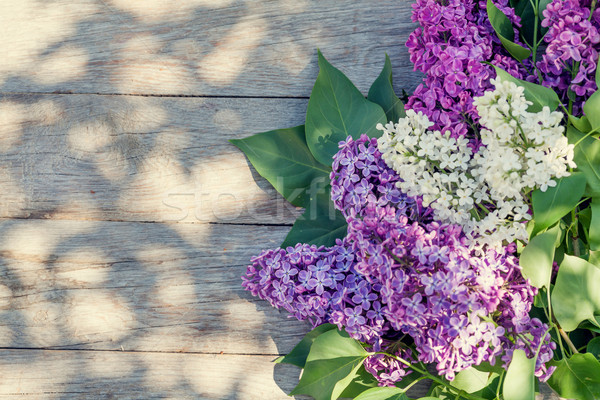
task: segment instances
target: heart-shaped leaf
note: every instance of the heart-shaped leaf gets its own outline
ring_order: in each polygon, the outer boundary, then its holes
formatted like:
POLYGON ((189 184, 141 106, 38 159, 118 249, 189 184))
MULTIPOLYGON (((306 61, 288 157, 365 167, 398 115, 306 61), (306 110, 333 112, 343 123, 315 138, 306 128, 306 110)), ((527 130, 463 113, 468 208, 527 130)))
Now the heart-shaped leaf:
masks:
POLYGON ((377 79, 374 82, 369 91, 367 99, 381 106, 385 112, 388 120, 397 123, 399 119, 406 116, 405 108, 401 100, 396 95, 393 89, 392 82, 392 68, 390 60, 387 54, 386 55, 384 67, 377 79))
POLYGON ((504 400, 535 400, 535 358, 531 359, 527 358, 525 352, 519 348, 513 351, 513 357, 507 371, 503 385, 503 395, 504 400))
POLYGON ((351 136, 357 140, 363 132, 371 137, 379 137, 382 133, 375 128, 378 123, 386 124, 387 118, 384 111, 379 105, 367 100, 345 75, 329 63, 319 51, 318 55, 320 71, 310 97, 307 109, 306 122, 306 139, 310 150, 317 160, 324 165, 331 165, 333 156, 338 150, 338 143, 351 136))
POLYGON ((533 112, 538 112, 542 110, 544 106, 548 106, 552 112, 557 109, 561 102, 558 96, 553 90, 540 85, 518 79, 514 77, 502 69, 496 66, 494 66, 497 76, 504 80, 512 81, 518 85, 524 87, 524 94, 527 100, 531 101, 532 105, 529 106, 528 111, 533 112))
POLYGON ((345 219, 341 213, 335 208, 330 198, 330 185, 323 188, 315 195, 310 198, 306 206, 306 210, 295 222, 291 230, 280 247, 294 246, 298 243, 304 243, 313 244, 319 246, 334 246, 336 238, 343 238, 347 232, 347 224, 345 219))
POLYGON ((505 49, 518 61, 522 61, 531 55, 531 51, 519 45, 514 42, 514 32, 512 24, 506 15, 493 4, 492 0, 488 0, 486 7, 489 20, 497 35, 505 49))
POLYGON ((278 192, 294 205, 302 207, 307 207, 311 189, 315 191, 329 184, 329 174, 332 168, 319 163, 311 153, 306 143, 304 126, 298 126, 293 128, 275 130, 261 133, 247 138, 230 140, 230 142, 243 151, 259 174, 269 181, 278 192))
POLYGON ((368 354, 357 341, 349 337, 347 333, 336 330, 332 330, 322 334, 315 339, 308 355, 302 376, 299 383, 289 395, 304 394, 312 396, 317 400, 326 400, 337 399, 354 378, 361 365, 368 354))
POLYGON ((285 363, 295 365, 301 368, 305 367, 306 360, 312 345, 315 339, 322 334, 333 329, 337 329, 336 325, 330 324, 323 324, 318 326, 304 336, 304 337, 290 352, 290 353, 275 360, 276 363, 285 363))
POLYGON ((596 358, 591 354, 583 354, 579 353, 574 355, 570 358, 552 362, 557 368, 548 381, 549 386, 556 391, 558 395, 564 398, 582 400, 596 400, 600 398, 600 364, 596 358))
POLYGON ((538 189, 534 191, 532 196, 533 216, 535 222, 533 236, 557 222, 564 216, 576 207, 585 191, 586 183, 585 177, 582 173, 576 172, 568 176, 556 180, 557 183, 555 187, 550 187, 544 192, 538 189))
POLYGON ((555 227, 534 237, 523 250, 520 257, 519 263, 522 268, 522 272, 525 277, 530 280, 531 284, 539 288, 544 287, 548 287, 550 282, 555 250, 557 243, 561 236, 561 229, 559 223, 555 227))
POLYGON ((597 282, 600 282, 600 268, 580 258, 568 255, 565 255, 558 272, 555 285, 551 295, 551 300, 555 317, 565 331, 571 331, 577 328, 580 322, 589 319, 593 319, 595 314, 600 314, 600 292, 597 287, 597 282))

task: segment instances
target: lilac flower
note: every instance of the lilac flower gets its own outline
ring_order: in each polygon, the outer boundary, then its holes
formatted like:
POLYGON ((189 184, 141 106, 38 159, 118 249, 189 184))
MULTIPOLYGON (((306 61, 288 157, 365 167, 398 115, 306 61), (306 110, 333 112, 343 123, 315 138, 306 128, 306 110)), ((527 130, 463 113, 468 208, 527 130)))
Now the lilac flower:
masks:
POLYGON ((543 76, 543 84, 555 90, 564 101, 568 102, 569 90, 575 98, 573 110, 575 114, 581 113, 584 100, 597 90, 595 79, 595 73, 598 61, 598 52, 600 48, 600 10, 596 9, 590 19, 590 1, 580 0, 553 0, 542 13, 544 18, 541 25, 549 29, 543 40, 547 43, 544 55, 537 65, 543 76))
MULTIPOLYGON (((514 349, 522 349, 532 356, 541 344, 536 374, 545 380, 553 370, 544 364, 552 358, 554 348, 544 324, 528 315, 536 291, 521 276, 513 245, 476 256, 463 244, 467 241, 459 226, 441 225, 430 220, 430 210, 423 208, 419 199, 411 199, 400 193, 384 198, 391 190, 377 190, 383 185, 392 185, 399 180, 384 164, 373 140, 363 137, 355 141, 351 138, 340 144, 340 152, 333 158, 332 191, 338 190, 335 204, 344 214, 348 223, 348 235, 330 248, 301 244, 285 249, 266 250, 252 259, 243 280, 244 288, 278 308, 283 308, 297 319, 310 321, 314 326, 327 322, 335 324, 375 351, 384 351, 410 362, 418 361, 435 364, 437 371, 451 381, 457 372, 485 361, 494 362, 499 356, 505 364, 510 362, 514 349), (408 336, 414 344, 414 355, 400 339, 408 336), (360 161, 366 164, 350 173, 351 165, 360 161)), ((394 357, 379 354, 368 357, 364 367, 376 377, 381 385, 392 385, 409 373, 407 366, 394 357)))
POLYGON ((335 205, 345 217, 352 215, 360 215, 368 201, 377 201, 380 206, 384 206, 388 204, 401 204, 408 214, 412 212, 416 201, 403 195, 395 188, 395 184, 399 179, 396 173, 385 164, 377 147, 377 140, 363 134, 357 141, 349 137, 339 144, 340 149, 334 157, 333 168, 331 175, 332 199, 335 205))
MULTIPOLYGON (((490 88, 489 79, 495 76, 493 67, 481 63, 485 60, 510 72, 514 77, 523 78, 527 76, 527 69, 508 54, 497 37, 487 17, 486 1, 464 0, 448 0, 443 2, 432 0, 417 0, 413 5, 412 20, 420 25, 409 37, 406 44, 415 69, 427 74, 424 80, 409 98, 407 106, 416 111, 422 111, 434 123, 433 130, 450 131, 453 136, 466 135, 469 131, 469 123, 477 122, 478 118, 472 99, 490 88)), ((519 19, 508 5, 508 0, 496 0, 495 5, 508 16, 515 26, 519 26, 519 19)), ((530 67, 529 63, 526 59, 525 66, 530 67)))

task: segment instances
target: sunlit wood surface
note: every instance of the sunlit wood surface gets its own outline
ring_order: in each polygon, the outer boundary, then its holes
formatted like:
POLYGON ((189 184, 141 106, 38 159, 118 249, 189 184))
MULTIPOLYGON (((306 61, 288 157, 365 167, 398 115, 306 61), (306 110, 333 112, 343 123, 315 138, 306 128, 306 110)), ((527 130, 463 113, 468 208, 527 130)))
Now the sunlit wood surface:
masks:
POLYGON ((289 351, 309 328, 306 324, 290 319, 241 290, 240 279, 251 256, 280 243, 301 211, 286 203, 227 140, 259 132, 303 123, 308 96, 317 74, 317 47, 353 80, 364 94, 377 75, 387 51, 392 61, 397 89, 414 89, 419 77, 412 69, 404 43, 411 29, 409 1, 209 0, 1 0, 0 5, 0 293, 0 397, 73 399, 128 398, 261 399, 283 399, 298 381, 298 368, 272 364, 272 359, 289 351))

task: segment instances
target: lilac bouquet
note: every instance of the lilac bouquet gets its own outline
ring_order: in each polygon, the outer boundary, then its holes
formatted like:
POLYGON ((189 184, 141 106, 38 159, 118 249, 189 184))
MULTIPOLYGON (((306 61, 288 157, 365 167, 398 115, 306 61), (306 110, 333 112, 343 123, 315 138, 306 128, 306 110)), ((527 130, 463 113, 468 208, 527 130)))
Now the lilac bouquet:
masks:
POLYGON ((413 64, 426 75, 404 106, 393 90, 389 58, 366 98, 319 53, 320 73, 309 101, 305 126, 267 132, 232 142, 245 152, 256 169, 290 202, 306 209, 280 248, 267 250, 252 259, 243 278, 244 289, 300 320, 308 320, 314 328, 291 353, 277 360, 304 368, 300 382, 291 394, 308 394, 319 400, 351 397, 360 400, 408 399, 411 387, 421 380, 431 380, 428 398, 501 399, 534 399, 538 381, 547 382, 560 396, 578 399, 600 399, 600 298, 594 284, 600 284, 600 108, 598 61, 600 15, 595 1, 557 0, 496 1, 416 0, 412 19, 419 25, 406 42, 413 64))

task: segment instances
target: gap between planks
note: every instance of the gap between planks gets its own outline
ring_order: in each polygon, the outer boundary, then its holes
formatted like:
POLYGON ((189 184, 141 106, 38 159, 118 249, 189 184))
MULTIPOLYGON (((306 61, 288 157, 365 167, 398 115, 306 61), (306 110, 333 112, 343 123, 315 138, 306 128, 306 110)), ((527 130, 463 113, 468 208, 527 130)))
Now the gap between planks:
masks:
POLYGON ((84 352, 95 353, 93 352, 104 353, 145 354, 187 354, 192 355, 227 356, 269 357, 278 357, 286 355, 288 353, 260 353, 226 352, 212 352, 190 351, 167 351, 155 350, 109 349, 99 349, 79 348, 75 347, 71 348, 43 347, 0 347, 0 352, 5 351, 41 351, 64 352, 84 352))
POLYGON ((225 99, 299 99, 308 100, 309 96, 280 96, 258 95, 221 95, 199 94, 166 94, 144 93, 112 93, 90 92, 55 91, 51 92, 43 92, 29 91, 25 92, 10 91, 6 92, 0 92, 0 97, 4 96, 25 95, 51 96, 52 95, 84 95, 107 96, 120 96, 143 97, 174 98, 192 98, 225 99))

